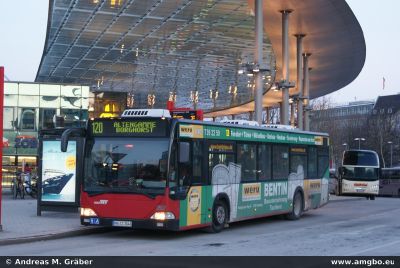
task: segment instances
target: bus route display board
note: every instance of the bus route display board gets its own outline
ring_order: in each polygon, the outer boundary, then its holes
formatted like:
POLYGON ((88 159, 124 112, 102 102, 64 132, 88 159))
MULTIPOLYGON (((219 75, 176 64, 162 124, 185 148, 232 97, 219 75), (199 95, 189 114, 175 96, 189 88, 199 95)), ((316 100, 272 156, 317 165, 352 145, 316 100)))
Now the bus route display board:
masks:
POLYGON ((175 111, 174 110, 170 111, 172 118, 183 119, 187 119, 194 120, 198 119, 196 110, 179 111, 175 111))
POLYGON ((221 127, 205 125, 187 124, 179 124, 179 137, 207 139, 233 140, 246 141, 253 141, 268 142, 297 144, 308 145, 328 145, 328 137, 318 136, 310 134, 297 133, 262 130, 239 128, 221 127))
POLYGON ((109 120, 100 120, 90 121, 88 131, 93 136, 109 136, 107 137, 117 136, 156 137, 163 137, 167 135, 168 125, 168 120, 158 120, 154 119, 138 120, 114 119, 109 120))

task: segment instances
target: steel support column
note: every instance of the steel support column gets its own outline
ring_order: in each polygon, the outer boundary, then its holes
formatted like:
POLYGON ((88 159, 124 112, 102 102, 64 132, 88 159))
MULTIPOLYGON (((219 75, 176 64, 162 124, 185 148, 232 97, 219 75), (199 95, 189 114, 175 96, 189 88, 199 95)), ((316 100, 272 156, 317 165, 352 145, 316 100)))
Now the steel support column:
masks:
POLYGON ((265 119, 266 124, 270 124, 270 108, 268 107, 265 108, 266 116, 266 121, 265 119))
POLYGON ((303 38, 306 36, 303 34, 296 34, 297 44, 297 80, 296 85, 299 93, 297 94, 299 95, 297 111, 297 126, 300 130, 304 130, 303 123, 303 114, 304 112, 302 99, 304 94, 303 93, 303 55, 302 57, 303 51, 303 38))
POLYGON ((295 102, 293 99, 293 101, 290 105, 290 124, 293 128, 295 125, 295 102))
MULTIPOLYGON (((263 4, 263 0, 255 0, 255 4, 256 36, 255 44, 254 63, 255 65, 262 66, 263 60, 263 4)), ((255 73, 255 111, 254 109, 255 117, 255 121, 262 125, 262 106, 263 90, 262 75, 260 71, 255 73)))
POLYGON ((303 83, 303 93, 304 93, 303 97, 305 110, 304 113, 304 130, 308 131, 310 130, 309 113, 309 70, 310 72, 309 63, 309 58, 311 55, 311 53, 303 53, 303 70, 304 74, 303 83))
MULTIPOLYGON (((290 58, 289 51, 289 16, 292 10, 281 10, 282 16, 282 78, 285 83, 289 83, 289 56, 290 58)), ((289 125, 289 88, 284 86, 282 89, 282 101, 281 120, 281 124, 285 125, 289 125)))

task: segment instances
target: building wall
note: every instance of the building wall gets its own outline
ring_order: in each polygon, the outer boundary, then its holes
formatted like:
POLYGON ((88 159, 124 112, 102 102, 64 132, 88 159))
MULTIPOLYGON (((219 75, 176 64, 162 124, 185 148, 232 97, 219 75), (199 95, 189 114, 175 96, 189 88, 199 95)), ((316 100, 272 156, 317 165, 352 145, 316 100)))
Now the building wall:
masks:
POLYGON ((347 149, 356 148, 367 149, 376 151, 380 157, 382 167, 396 166, 400 165, 400 101, 392 101, 396 98, 400 99, 400 95, 393 95, 389 96, 379 96, 376 102, 364 102, 354 103, 344 106, 320 110, 315 110, 311 112, 311 130, 329 133, 331 138, 331 157, 334 163, 339 164, 342 156, 343 150, 347 149), (353 140, 356 138, 364 138, 365 140, 360 142, 353 140))
POLYGON ((87 121, 88 116, 89 98, 89 87, 77 85, 67 85, 17 82, 5 82, 4 95, 4 110, 3 127, 4 131, 3 146, 3 182, 4 186, 8 186, 17 173, 21 171, 23 164, 28 163, 35 168, 37 161, 38 135, 38 131, 45 129, 54 128, 53 119, 54 115, 61 116, 64 120, 66 126, 75 126, 87 121))

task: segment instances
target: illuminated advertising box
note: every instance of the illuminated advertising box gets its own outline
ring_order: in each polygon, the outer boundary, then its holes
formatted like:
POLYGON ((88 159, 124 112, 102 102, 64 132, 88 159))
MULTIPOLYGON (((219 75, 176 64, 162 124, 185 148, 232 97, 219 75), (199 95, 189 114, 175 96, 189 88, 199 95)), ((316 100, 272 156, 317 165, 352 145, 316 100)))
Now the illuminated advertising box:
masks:
POLYGON ((67 152, 63 153, 60 149, 60 140, 44 140, 42 147, 43 154, 42 155, 42 167, 41 172, 42 178, 41 191, 42 189, 41 201, 48 202, 67 202, 76 203, 76 175, 77 141, 70 141, 68 144, 67 152))

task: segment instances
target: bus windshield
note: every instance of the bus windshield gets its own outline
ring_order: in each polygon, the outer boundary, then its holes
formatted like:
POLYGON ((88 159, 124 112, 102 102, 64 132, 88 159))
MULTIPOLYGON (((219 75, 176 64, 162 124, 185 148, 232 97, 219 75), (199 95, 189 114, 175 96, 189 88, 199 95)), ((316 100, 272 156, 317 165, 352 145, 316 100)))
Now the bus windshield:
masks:
POLYGON ((378 168, 370 167, 343 167, 343 178, 345 179, 356 180, 365 181, 372 180, 370 181, 378 180, 378 168))
POLYGON ((347 151, 344 153, 343 160, 343 166, 349 165, 352 166, 369 166, 378 167, 379 165, 377 156, 373 153, 372 152, 356 151, 347 151))
POLYGON ((115 193, 138 193, 153 196, 159 194, 163 194, 166 184, 167 161, 168 155, 168 139, 123 138, 95 138, 87 141, 85 155, 85 163, 84 190, 90 194, 115 193))

